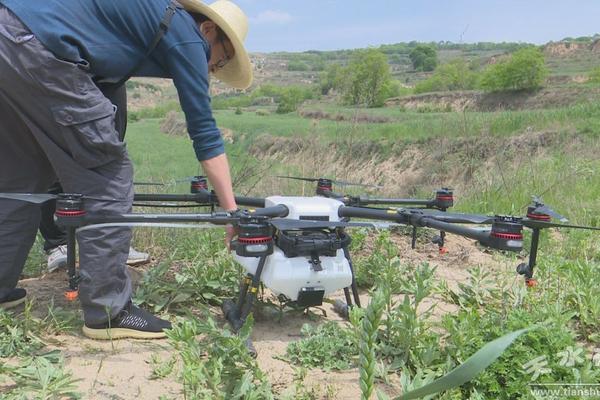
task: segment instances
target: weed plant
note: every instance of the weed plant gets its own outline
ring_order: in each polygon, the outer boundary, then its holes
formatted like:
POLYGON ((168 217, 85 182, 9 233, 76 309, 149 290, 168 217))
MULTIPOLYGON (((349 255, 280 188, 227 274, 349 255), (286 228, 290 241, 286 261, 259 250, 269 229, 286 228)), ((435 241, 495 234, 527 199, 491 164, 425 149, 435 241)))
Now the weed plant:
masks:
POLYGON ((295 365, 311 368, 320 368, 324 370, 343 370, 351 368, 357 364, 358 349, 357 346, 358 342, 355 331, 346 326, 344 326, 332 321, 328 321, 315 327, 308 324, 303 325, 301 333, 304 337, 300 340, 289 344, 286 351, 286 359, 295 365))
POLYGON ((199 304, 221 304, 222 300, 234 295, 242 275, 240 267, 227 252, 223 244, 222 234, 209 231, 197 234, 186 235, 177 235, 173 240, 172 248, 178 248, 170 257, 146 273, 134 296, 135 303, 148 305, 156 312, 171 310, 175 311, 199 304))
POLYGON ((17 365, 4 364, 0 359, 0 383, 10 383, 7 387, 2 389, 1 399, 6 400, 18 400, 29 399, 50 400, 59 399, 64 400, 79 399, 80 395, 77 391, 77 380, 72 377, 71 373, 65 371, 63 367, 63 362, 59 355, 58 351, 48 353, 34 357, 26 357, 20 360, 17 365))
POLYGON ((252 358, 247 349, 246 342, 249 338, 254 318, 249 317, 244 326, 237 335, 232 333, 228 330, 219 328, 207 310, 201 319, 191 317, 180 321, 167 334, 171 344, 178 353, 181 358, 183 366, 179 377, 183 384, 185 399, 221 400, 230 399, 268 400, 273 398, 271 388, 266 376, 257 366, 256 360, 252 358))
POLYGON ((54 335, 71 330, 76 326, 76 322, 77 316, 72 313, 56 307, 52 304, 49 306, 47 315, 42 318, 33 316, 33 302, 26 302, 23 311, 18 314, 8 311, 0 309, 0 358, 30 355, 43 348, 45 344, 43 337, 46 335, 54 335))

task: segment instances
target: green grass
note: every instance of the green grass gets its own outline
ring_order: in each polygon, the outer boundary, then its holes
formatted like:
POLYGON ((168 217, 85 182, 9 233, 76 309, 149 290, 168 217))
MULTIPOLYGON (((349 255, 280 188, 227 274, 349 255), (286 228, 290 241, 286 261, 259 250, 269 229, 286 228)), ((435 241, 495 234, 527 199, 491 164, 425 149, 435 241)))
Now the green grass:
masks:
MULTIPOLYGON (((579 127, 590 135, 596 137, 600 136, 600 102, 596 102, 559 109, 497 112, 433 113, 405 112, 392 108, 358 111, 363 114, 388 117, 393 121, 386 123, 366 124, 343 121, 320 120, 316 122, 303 118, 296 114, 260 116, 249 112, 237 115, 232 111, 216 111, 215 116, 219 125, 245 135, 248 142, 260 135, 266 134, 285 137, 296 136, 305 137, 326 142, 334 142, 352 137, 356 140, 380 140, 414 142, 443 137, 476 136, 485 133, 495 136, 504 137, 523 132, 527 129, 540 130, 565 130, 574 127, 579 127)), ((347 108, 328 106, 323 110, 350 116, 357 111, 347 108)))

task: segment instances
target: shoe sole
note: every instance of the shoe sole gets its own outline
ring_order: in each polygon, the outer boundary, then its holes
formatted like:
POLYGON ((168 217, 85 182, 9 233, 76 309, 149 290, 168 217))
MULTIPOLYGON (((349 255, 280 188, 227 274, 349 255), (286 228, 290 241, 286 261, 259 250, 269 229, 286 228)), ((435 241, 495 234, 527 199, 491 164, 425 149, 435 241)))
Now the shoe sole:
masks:
POLYGON ((8 309, 13 308, 25 302, 26 298, 27 297, 25 297, 12 301, 8 302, 0 303, 0 309, 8 309))
POLYGON ((148 259, 131 259, 133 260, 128 260, 127 259, 126 264, 130 266, 134 266, 148 263, 151 261, 148 259))
POLYGON ((66 268, 67 266, 67 262, 65 261, 54 265, 50 265, 50 263, 47 267, 47 271, 50 273, 60 269, 66 268))
POLYGON ((83 332, 86 337, 99 340, 108 340, 128 338, 139 339, 157 339, 166 338, 166 334, 164 331, 160 332, 147 332, 124 328, 95 329, 89 328, 84 325, 83 332))

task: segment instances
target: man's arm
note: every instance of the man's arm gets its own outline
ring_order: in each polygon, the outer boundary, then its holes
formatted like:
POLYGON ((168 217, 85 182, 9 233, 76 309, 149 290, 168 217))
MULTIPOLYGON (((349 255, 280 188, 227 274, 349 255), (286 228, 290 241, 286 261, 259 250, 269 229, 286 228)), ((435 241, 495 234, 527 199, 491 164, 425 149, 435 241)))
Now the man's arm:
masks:
POLYGON ((237 210, 237 206, 233 192, 229 166, 226 154, 222 154, 207 160, 201 161, 202 169, 208 178, 218 197, 220 206, 227 211, 237 210))
MULTIPOLYGON (((200 161, 204 172, 208 178, 218 197, 220 206, 227 211, 237 210, 237 206, 233 192, 229 166, 226 154, 222 154, 208 160, 200 161)), ((232 225, 227 225, 225 229, 226 230, 225 243, 228 249, 230 249, 230 243, 237 233, 235 229, 232 225)))

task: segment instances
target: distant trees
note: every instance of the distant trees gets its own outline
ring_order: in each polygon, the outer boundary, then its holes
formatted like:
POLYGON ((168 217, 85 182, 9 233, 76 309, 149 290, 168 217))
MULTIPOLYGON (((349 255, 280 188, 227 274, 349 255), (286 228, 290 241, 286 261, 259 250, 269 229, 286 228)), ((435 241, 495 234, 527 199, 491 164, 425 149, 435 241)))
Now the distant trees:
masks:
POLYGON ((270 84, 264 84, 248 94, 240 94, 232 96, 228 95, 215 96, 212 100, 212 109, 223 109, 234 108, 238 109, 251 106, 277 104, 276 113, 287 113, 295 111, 305 101, 319 96, 314 87, 304 86, 281 86, 270 84))
POLYGON ((545 59, 543 53, 537 48, 531 47, 518 50, 512 54, 510 58, 499 62, 488 67, 484 72, 481 81, 481 88, 486 91, 492 92, 496 91, 533 89, 542 86, 548 74, 548 70, 545 64, 545 59))
POLYGON ((418 45, 409 53, 409 57, 412 63, 413 67, 416 71, 433 71, 436 67, 438 63, 437 56, 437 52, 435 48, 431 46, 425 45, 418 45))

